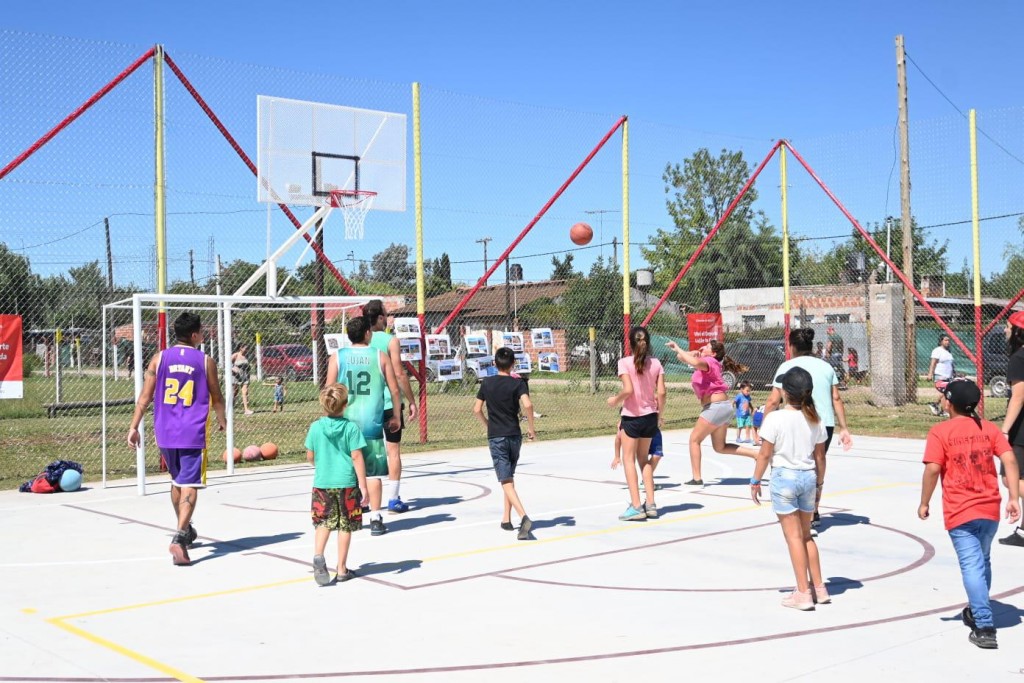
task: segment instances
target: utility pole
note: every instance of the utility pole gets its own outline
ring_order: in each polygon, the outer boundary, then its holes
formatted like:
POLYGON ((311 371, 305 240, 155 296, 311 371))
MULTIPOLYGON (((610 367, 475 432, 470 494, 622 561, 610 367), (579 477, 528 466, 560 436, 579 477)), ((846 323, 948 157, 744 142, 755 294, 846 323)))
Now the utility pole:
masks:
MULTIPOLYGON (((911 203, 911 182, 909 154, 909 123, 905 49, 903 35, 898 35, 895 40, 896 46, 898 98, 898 123, 901 155, 900 172, 902 242, 903 256, 903 270, 910 283, 914 284, 913 255, 913 233, 911 203)), ((907 290, 904 297, 904 311, 906 335, 906 364, 905 373, 907 402, 917 402, 916 343, 915 297, 907 290)))
POLYGON ((348 274, 349 278, 355 277, 355 258, 354 251, 350 251, 347 257, 350 262, 350 271, 348 274))
POLYGON ((189 253, 189 261, 190 281, 193 288, 196 286, 194 268, 194 250, 190 248, 189 253))
POLYGON ((599 255, 603 257, 603 225, 604 215, 608 213, 621 213, 621 210, 611 210, 602 209, 598 210, 585 210, 584 213, 588 215, 599 215, 599 255))
POLYGON ((108 295, 112 294, 114 287, 113 282, 112 259, 111 239, 110 232, 109 217, 104 217, 106 245, 106 251, 108 271, 108 295))
POLYGON ((613 255, 612 264, 617 265, 618 263, 617 249, 618 245, 617 236, 613 238, 612 242, 613 250, 613 255))
MULTIPOLYGON (((483 243, 483 249, 484 272, 486 275, 489 265, 487 251, 489 242, 492 241, 492 237, 485 237, 480 239, 474 240, 478 243, 483 243)), ((487 280, 484 281, 484 286, 487 286, 487 280)))

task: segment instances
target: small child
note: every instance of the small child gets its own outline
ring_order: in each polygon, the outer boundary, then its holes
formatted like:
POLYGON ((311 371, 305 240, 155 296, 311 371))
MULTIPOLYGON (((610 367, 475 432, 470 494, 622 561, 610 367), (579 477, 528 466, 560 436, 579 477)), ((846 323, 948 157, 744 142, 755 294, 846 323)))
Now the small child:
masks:
POLYGON ((1020 517, 1018 464, 1008 440, 996 425, 977 416, 974 411, 981 398, 981 391, 974 382, 963 378, 955 378, 946 385, 940 401, 952 418, 931 428, 928 434, 923 461, 925 465, 918 516, 923 520, 929 518, 929 503, 936 486, 941 476, 944 523, 958 558, 969 603, 962 611, 962 620, 971 631, 968 640, 983 649, 996 649, 998 645, 990 602, 991 576, 990 547, 998 527, 1001 499, 993 457, 999 457, 1005 470, 1009 496, 1005 510, 1007 519, 1012 523, 1020 517))
POLYGON ((751 396, 752 385, 745 381, 740 383, 739 387, 740 391, 733 400, 737 425, 737 438, 736 443, 754 443, 752 418, 754 405, 751 396), (748 438, 742 438, 745 430, 748 438))
MULTIPOLYGON (((657 487, 653 482, 653 475, 664 455, 662 434, 659 428, 651 439, 647 458, 642 461, 638 457, 637 465, 642 477, 646 463, 650 461, 651 482, 652 486, 650 490, 646 492, 647 498, 642 505, 648 518, 657 518, 659 514, 654 498, 654 492, 657 487)), ((615 439, 613 459, 611 463, 611 469, 616 470, 621 463, 622 447, 622 424, 620 420, 615 439)))
POLYGON ((852 347, 849 347, 847 353, 848 374, 851 380, 859 383, 862 378, 859 369, 859 355, 856 349, 852 347))
POLYGON ((344 385, 335 383, 327 386, 320 392, 319 401, 326 414, 311 425, 305 441, 307 459, 315 468, 313 483, 311 512, 315 533, 315 554, 313 560, 314 579, 319 586, 327 586, 334 582, 345 582, 357 575, 346 567, 352 532, 362 529, 362 507, 368 504, 366 474, 362 451, 367 445, 357 425, 342 416, 348 402, 348 390, 344 385), (331 531, 338 531, 338 559, 336 575, 332 582, 327 568, 324 553, 331 531))
POLYGON ((283 377, 277 376, 274 388, 274 404, 272 412, 283 412, 283 408, 284 400, 287 394, 287 390, 283 383, 283 377))
POLYGON ((761 445, 761 439, 759 431, 761 428, 765 414, 765 406, 761 405, 755 411, 752 420, 752 426, 754 437, 754 445, 761 445))
POLYGON ((476 397, 474 414, 487 430, 489 449, 497 477, 503 491, 503 514, 500 526, 503 530, 515 530, 510 520, 513 507, 521 518, 518 540, 529 540, 532 523, 525 510, 515 489, 514 476, 520 453, 522 441, 522 433, 519 423, 520 405, 527 418, 529 440, 535 439, 534 416, 533 405, 522 379, 513 378, 510 374, 515 362, 514 352, 510 348, 502 347, 495 352, 494 361, 499 375, 483 378, 476 397), (486 417, 483 411, 485 404, 487 410, 486 417))

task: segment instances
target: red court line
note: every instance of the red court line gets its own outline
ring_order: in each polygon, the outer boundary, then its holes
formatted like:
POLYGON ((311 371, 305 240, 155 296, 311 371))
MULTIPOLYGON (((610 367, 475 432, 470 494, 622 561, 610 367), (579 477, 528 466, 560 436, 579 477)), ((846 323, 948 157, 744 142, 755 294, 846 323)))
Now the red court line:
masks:
MULTIPOLYGON (((786 586, 751 588, 664 588, 616 586, 567 582, 511 576, 506 575, 508 571, 495 575, 499 578, 529 583, 534 583, 567 587, 622 591, 680 593, 762 592, 792 589, 792 585, 786 586)), ((903 535, 919 543, 923 549, 921 557, 906 566, 884 573, 860 579, 846 579, 836 582, 830 580, 830 584, 839 586, 844 585, 861 584, 893 577, 919 568, 933 559, 935 552, 934 547, 922 538, 901 530, 886 526, 873 524, 864 524, 870 526, 903 535)), ((701 536, 672 541, 677 542, 701 538, 701 536)), ((773 526, 778 522, 770 522, 759 526, 773 526)), ((732 533, 731 530, 707 535, 732 533)))

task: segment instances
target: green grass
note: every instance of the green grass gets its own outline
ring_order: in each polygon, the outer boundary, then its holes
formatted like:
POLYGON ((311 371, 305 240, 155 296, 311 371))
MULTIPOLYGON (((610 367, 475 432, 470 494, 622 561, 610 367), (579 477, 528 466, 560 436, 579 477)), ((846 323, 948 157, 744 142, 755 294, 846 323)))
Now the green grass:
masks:
MULTIPOLYGON (((98 409, 47 419, 42 405, 52 400, 52 379, 33 377, 27 380, 25 400, 0 402, 0 443, 0 486, 10 489, 39 473, 50 461, 62 458, 82 462, 89 480, 98 480, 101 473, 101 423, 98 409)), ((546 376, 530 384, 534 403, 544 417, 536 421, 540 439, 554 439, 612 434, 618 414, 604 402, 617 382, 603 378, 599 392, 591 396, 587 379, 556 380, 546 376)), ((271 414, 273 387, 255 383, 250 387, 250 404, 257 414, 242 416, 240 399, 236 405, 235 443, 238 448, 273 440, 282 451, 277 462, 301 462, 305 460, 304 437, 310 423, 322 414, 312 383, 289 384, 285 413, 271 414)), ((472 414, 475 387, 451 387, 443 394, 438 384, 431 385, 428 408, 429 443, 419 444, 419 423, 409 423, 403 443, 404 453, 481 446, 486 442, 482 429, 472 414)), ((854 387, 842 393, 854 435, 868 435, 922 438, 936 421, 922 404, 883 409, 872 404, 868 388, 854 387)), ((107 422, 108 476, 112 478, 135 476, 135 454, 124 441, 130 421, 131 407, 108 410, 107 422)), ((666 429, 691 428, 700 409, 689 390, 673 386, 669 391, 666 429)), ((96 377, 66 378, 63 400, 99 400, 100 382, 96 377)), ((210 438, 211 469, 224 468, 220 455, 225 448, 225 435, 216 431, 210 438)), ((110 397, 131 397, 131 382, 107 382, 110 397)), ((147 449, 147 469, 157 471, 158 456, 154 448, 147 449)), ((754 392, 758 405, 767 398, 766 392, 754 392)), ((245 462, 238 467, 259 467, 245 462)))

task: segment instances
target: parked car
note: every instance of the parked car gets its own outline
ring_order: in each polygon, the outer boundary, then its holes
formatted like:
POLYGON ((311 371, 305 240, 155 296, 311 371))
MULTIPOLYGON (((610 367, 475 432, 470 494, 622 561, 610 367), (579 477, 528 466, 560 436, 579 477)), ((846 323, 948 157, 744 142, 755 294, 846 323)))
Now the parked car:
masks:
POLYGON ((287 381, 293 381, 297 379, 310 379, 313 373, 314 359, 309 347, 299 344, 283 344, 266 346, 262 348, 262 365, 264 376, 281 376, 287 381))
POLYGON ((732 389, 740 381, 750 382, 754 389, 763 389, 770 386, 774 379, 776 370, 785 360, 785 346, 781 340, 741 340, 726 344, 726 354, 740 364, 748 367, 747 371, 739 375, 728 371, 723 371, 723 379, 732 389))
POLYGON ((999 398, 1005 398, 1009 396, 1009 385, 1006 378, 1008 359, 1008 350, 1003 327, 999 325, 985 336, 983 342, 984 361, 983 376, 983 386, 987 386, 992 397, 999 398))

